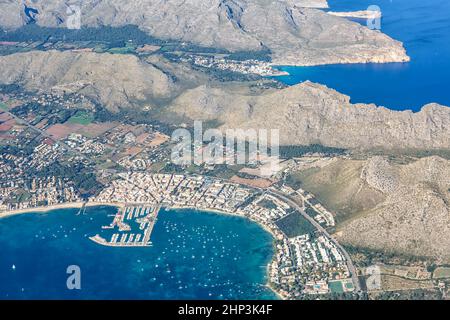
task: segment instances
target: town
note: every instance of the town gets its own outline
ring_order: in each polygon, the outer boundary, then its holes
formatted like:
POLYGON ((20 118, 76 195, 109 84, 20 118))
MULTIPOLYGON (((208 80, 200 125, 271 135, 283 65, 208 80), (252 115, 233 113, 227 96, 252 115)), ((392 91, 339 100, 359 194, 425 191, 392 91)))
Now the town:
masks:
MULTIPOLYGON (((245 217, 258 223, 273 235, 275 252, 268 269, 270 287, 282 297, 288 299, 318 298, 332 294, 347 294, 347 298, 358 296, 358 277, 367 277, 364 267, 353 268, 351 258, 329 233, 333 234, 340 217, 328 208, 306 187, 291 179, 293 173, 327 165, 347 155, 321 153, 321 148, 310 148, 297 154, 287 153, 279 162, 279 169, 269 177, 261 175, 262 162, 249 166, 197 165, 176 166, 170 160, 171 147, 170 129, 155 123, 142 123, 126 116, 122 119, 105 117, 103 109, 82 95, 72 94, 70 88, 59 88, 52 93, 40 94, 28 93, 13 87, 0 87, 0 217, 12 212, 37 210, 59 206, 113 205, 119 208, 111 224, 90 237, 96 244, 115 247, 150 246, 153 226, 158 220, 147 211, 160 206, 171 208, 193 208, 203 211, 213 211, 245 217)), ((394 275, 386 274, 383 279, 387 278, 394 288, 401 288, 396 277, 406 279, 402 268, 411 265, 409 261, 402 266, 393 261, 381 270, 395 269, 394 275)), ((425 280, 417 280, 417 285, 446 293, 447 287, 443 280, 435 281, 431 275, 425 280)), ((435 272, 439 277, 449 271, 444 267, 438 267, 435 272)), ((392 188, 389 180, 383 188, 392 188)))
POLYGON ((277 222, 290 215, 301 215, 295 209, 281 199, 267 192, 218 179, 201 176, 191 176, 168 174, 151 174, 135 172, 119 173, 120 178, 114 181, 97 196, 88 200, 97 203, 124 203, 128 205, 135 203, 147 203, 153 205, 161 205, 173 208, 193 208, 206 211, 214 211, 241 216, 253 220, 261 225, 274 236, 276 243, 276 253, 273 261, 270 265, 270 284, 279 294, 286 298, 298 298, 305 294, 322 294, 331 292, 335 287, 338 292, 350 292, 354 290, 350 272, 347 266, 345 257, 340 251, 326 236, 311 228, 309 233, 290 237, 286 235, 283 229, 278 226, 277 222))
POLYGON ((273 76, 286 75, 287 73, 276 69, 269 63, 256 60, 252 59, 240 61, 203 55, 187 55, 186 57, 182 57, 180 60, 184 62, 188 62, 193 64, 199 66, 207 68, 234 72, 244 74, 252 74, 262 76, 273 76))

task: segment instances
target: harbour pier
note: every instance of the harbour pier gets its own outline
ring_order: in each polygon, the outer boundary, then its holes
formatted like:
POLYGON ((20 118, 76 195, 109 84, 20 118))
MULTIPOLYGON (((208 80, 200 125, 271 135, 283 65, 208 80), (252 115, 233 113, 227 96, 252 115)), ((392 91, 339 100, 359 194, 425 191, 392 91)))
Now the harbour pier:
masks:
POLYGON ((151 246, 150 238, 161 206, 151 206, 145 205, 128 205, 118 210, 113 219, 110 225, 102 226, 102 230, 112 230, 116 231, 111 236, 109 241, 100 235, 98 234, 89 239, 100 245, 116 247, 142 247, 151 246))

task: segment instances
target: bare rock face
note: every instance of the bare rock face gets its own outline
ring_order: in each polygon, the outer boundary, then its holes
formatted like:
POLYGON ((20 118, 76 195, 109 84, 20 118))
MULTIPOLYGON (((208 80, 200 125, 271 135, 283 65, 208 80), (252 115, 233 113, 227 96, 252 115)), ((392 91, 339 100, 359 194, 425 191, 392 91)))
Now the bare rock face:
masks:
POLYGON ((381 157, 374 157, 368 160, 361 173, 361 179, 367 183, 371 187, 384 193, 391 193, 395 191, 399 186, 395 173, 395 167, 390 164, 386 159, 380 156, 381 157))
MULTIPOLYGON (((271 50, 274 64, 287 65, 313 65, 337 63, 394 62, 410 61, 402 44, 377 31, 370 30, 360 24, 326 14, 320 10, 310 8, 324 5, 323 1, 290 0, 282 1, 260 0, 173 0, 166 1, 150 0, 133 1, 116 0, 83 1, 81 9, 81 26, 121 26, 131 24, 136 25, 148 33, 158 38, 184 41, 208 47, 222 48, 232 51, 253 51, 267 48, 271 50)), ((65 27, 67 6, 64 0, 53 0, 34 3, 30 2, 30 6, 39 9, 35 19, 40 26, 65 27)), ((5 28, 16 28, 25 23, 24 8, 19 0, 0 0, 0 25, 5 28)))
POLYGON ((133 101, 144 101, 148 99, 162 99, 170 95, 173 87, 172 81, 161 71, 149 64, 141 62, 137 57, 130 55, 120 55, 89 53, 83 53, 51 51, 32 51, 34 52, 22 53, 0 57, 0 83, 7 84, 19 84, 30 90, 78 92, 87 95, 114 110, 120 107, 131 107, 133 101))
POLYGON ((402 44, 377 31, 373 31, 356 23, 336 17, 332 17, 319 10, 305 8, 291 7, 279 2, 272 2, 265 7, 258 4, 249 4, 248 10, 243 13, 241 21, 243 28, 261 40, 273 53, 272 57, 274 64, 285 65, 300 65, 307 66, 325 64, 348 63, 365 63, 370 62, 381 63, 390 61, 395 62, 410 61, 402 44))
MULTIPOLYGON (((390 164, 388 168, 384 163, 376 167, 376 175, 392 181, 399 181, 396 189, 385 189, 383 193, 386 197, 384 201, 379 203, 375 208, 348 221, 341 225, 337 234, 339 241, 355 246, 404 254, 429 257, 448 264, 450 257, 450 161, 437 157, 422 158, 407 165, 390 164)), ((387 161, 378 158, 369 160, 369 162, 387 161)))
POLYGON ((22 8, 19 1, 4 0, 0 0, 0 27, 8 29, 13 29, 18 28, 22 26, 24 22, 24 18, 22 16, 22 8))
POLYGON ((280 143, 284 145, 305 145, 318 143, 329 146, 362 149, 450 149, 450 108, 432 104, 426 106, 418 113, 407 111, 400 112, 373 105, 351 104, 348 97, 324 86, 309 82, 304 83, 280 90, 268 90, 256 95, 249 93, 238 92, 225 86, 221 88, 203 86, 188 90, 177 98, 170 108, 171 111, 194 120, 218 120, 222 124, 222 129, 231 128, 280 129, 280 143))

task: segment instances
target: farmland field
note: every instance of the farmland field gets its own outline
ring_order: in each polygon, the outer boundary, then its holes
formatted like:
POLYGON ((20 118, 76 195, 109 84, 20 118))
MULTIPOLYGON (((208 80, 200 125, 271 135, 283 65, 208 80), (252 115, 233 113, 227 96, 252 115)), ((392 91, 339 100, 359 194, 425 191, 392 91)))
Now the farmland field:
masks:
POLYGON ((78 112, 78 113, 71 117, 68 121, 69 124, 76 124, 85 125, 89 125, 94 119, 93 115, 90 114, 85 112, 78 112))
POLYGON ((297 212, 292 212, 292 213, 281 219, 276 222, 277 226, 289 237, 293 237, 305 234, 309 234, 314 233, 315 229, 311 223, 303 217, 297 212))
POLYGON ((433 274, 433 278, 438 279, 446 278, 450 278, 450 267, 438 267, 434 272, 433 274))

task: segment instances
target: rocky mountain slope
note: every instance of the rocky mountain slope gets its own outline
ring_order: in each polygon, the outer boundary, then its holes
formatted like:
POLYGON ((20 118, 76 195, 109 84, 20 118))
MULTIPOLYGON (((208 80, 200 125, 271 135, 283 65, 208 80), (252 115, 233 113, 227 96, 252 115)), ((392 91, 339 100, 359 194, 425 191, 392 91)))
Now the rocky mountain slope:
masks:
POLYGON ((421 159, 406 165, 397 165, 390 163, 385 159, 376 157, 369 160, 362 172, 361 179, 371 187, 385 195, 386 199, 360 217, 343 224, 339 229, 339 239, 346 243, 374 249, 431 257, 444 262, 450 262, 450 191, 450 161, 435 157, 421 159))
POLYGON ((107 106, 111 111, 116 111, 120 108, 132 107, 135 101, 148 102, 157 101, 165 98, 172 94, 174 89, 174 84, 170 78, 160 70, 149 64, 141 61, 133 55, 123 55, 101 54, 87 52, 79 53, 67 51, 63 52, 57 51, 36 51, 28 53, 21 53, 0 57, 0 84, 18 84, 31 91, 36 90, 50 91, 58 90, 68 92, 75 92, 86 95, 107 106))
POLYGON ((139 60, 136 56, 104 54, 49 51, 36 51, 0 57, 0 84, 19 84, 30 90, 70 90, 84 94, 100 102, 112 111, 116 111, 120 108, 140 107, 144 104, 164 109, 163 113, 191 120, 216 120, 222 124, 221 128, 251 128, 280 129, 280 142, 284 145, 303 145, 318 143, 329 146, 359 149, 450 149, 450 108, 432 104, 426 106, 418 113, 393 111, 373 105, 351 104, 348 97, 324 86, 308 82, 282 89, 254 89, 251 82, 228 83, 209 81, 204 75, 196 77, 196 73, 185 66, 177 66, 160 63, 158 68, 154 66, 158 59, 139 60))
POLYGON ((280 143, 284 145, 306 145, 314 143, 337 147, 367 149, 448 149, 450 145, 450 108, 432 104, 425 106, 418 114, 407 111, 399 112, 373 105, 351 104, 348 97, 324 86, 309 82, 278 90, 267 90, 259 94, 243 93, 241 87, 238 92, 226 87, 217 88, 202 86, 187 91, 178 97, 169 110, 195 120, 217 120, 223 124, 221 128, 255 128, 280 129, 280 143))
MULTIPOLYGON (((104 25, 119 26, 133 24, 157 38, 183 41, 203 46, 226 49, 232 51, 255 51, 267 48, 272 52, 273 63, 284 65, 311 65, 340 63, 399 62, 410 60, 401 43, 392 39, 380 32, 371 30, 357 23, 341 18, 328 15, 324 12, 310 7, 325 7, 324 1, 300 1, 288 0, 284 1, 260 0, 172 0, 168 1, 150 0, 133 1, 115 0, 82 1, 81 14, 81 26, 100 26, 104 25)), ((67 18, 67 2, 62 0, 42 1, 34 1, 0 0, 0 26, 7 29, 16 28, 26 23, 27 19, 22 2, 28 3, 29 7, 37 9, 36 23, 43 26, 65 27, 67 18)))
POLYGON ((353 246, 410 255, 429 257, 437 261, 446 263, 450 261, 450 169, 450 161, 439 157, 431 157, 411 160, 406 163, 400 163, 379 156, 364 160, 356 160, 338 159, 323 167, 305 171, 301 176, 303 187, 315 193, 324 204, 338 213, 339 220, 344 222, 339 223, 336 235, 339 241, 353 246))

